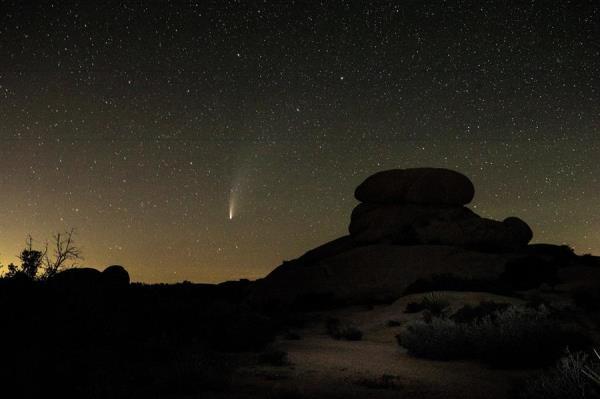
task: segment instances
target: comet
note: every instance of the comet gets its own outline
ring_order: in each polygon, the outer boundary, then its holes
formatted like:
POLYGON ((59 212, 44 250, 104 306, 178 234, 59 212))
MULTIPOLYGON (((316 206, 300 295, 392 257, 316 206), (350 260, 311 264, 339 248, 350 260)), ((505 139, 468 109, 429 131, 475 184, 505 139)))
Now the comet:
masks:
POLYGON ((236 211, 236 201, 238 193, 237 187, 234 186, 230 191, 229 200, 229 220, 231 220, 234 218, 236 211))
POLYGON ((233 196, 230 198, 229 205, 229 220, 232 220, 234 216, 234 209, 235 211, 233 196))

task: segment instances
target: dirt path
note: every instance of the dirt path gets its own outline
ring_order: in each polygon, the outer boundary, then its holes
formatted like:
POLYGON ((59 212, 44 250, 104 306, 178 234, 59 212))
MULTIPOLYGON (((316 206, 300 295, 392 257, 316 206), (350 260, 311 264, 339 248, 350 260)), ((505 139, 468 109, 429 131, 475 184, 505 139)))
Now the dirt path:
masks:
POLYGON ((300 398, 304 397, 385 398, 411 397, 418 398, 468 398, 507 399, 515 380, 526 376, 527 372, 492 369, 480 363, 463 361, 444 362, 419 359, 410 356, 396 342, 395 335, 399 332, 399 327, 388 327, 386 322, 392 314, 400 316, 401 323, 416 315, 405 315, 396 310, 404 307, 403 303, 368 310, 364 308, 347 309, 319 315, 321 321, 299 331, 300 340, 288 340, 280 339, 273 345, 274 349, 286 351, 291 365, 284 367, 258 366, 244 371, 249 380, 254 379, 264 392, 272 392, 273 397, 300 398), (337 317, 354 322, 365 333, 362 341, 351 341, 335 340, 326 334, 323 320, 328 317, 337 317))

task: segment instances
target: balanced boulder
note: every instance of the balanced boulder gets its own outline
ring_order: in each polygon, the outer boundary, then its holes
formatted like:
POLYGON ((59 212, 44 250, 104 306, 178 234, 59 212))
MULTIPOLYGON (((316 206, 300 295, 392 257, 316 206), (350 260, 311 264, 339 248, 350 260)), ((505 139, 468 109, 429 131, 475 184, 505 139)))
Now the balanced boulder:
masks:
POLYGON ((359 201, 369 203, 408 203, 446 205, 463 205, 469 203, 474 198, 474 187, 471 181, 461 173, 449 169, 433 168, 413 168, 409 169, 396 169, 379 172, 370 176, 355 189, 355 196, 359 201))

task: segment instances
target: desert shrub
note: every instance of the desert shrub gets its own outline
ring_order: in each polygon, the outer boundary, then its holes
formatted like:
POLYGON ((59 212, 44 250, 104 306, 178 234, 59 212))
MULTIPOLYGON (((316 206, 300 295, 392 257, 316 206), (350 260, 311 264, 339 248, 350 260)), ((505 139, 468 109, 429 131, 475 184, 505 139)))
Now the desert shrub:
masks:
POLYGON ((411 302, 406 305, 405 313, 415 313, 420 311, 425 310, 429 311, 432 316, 444 316, 446 313, 449 306, 449 302, 433 292, 428 295, 424 296, 420 302, 411 302))
POLYGON ((348 322, 344 322, 336 318, 329 318, 326 323, 326 327, 328 335, 337 340, 343 339, 351 341, 358 341, 362 339, 363 333, 355 326, 348 322))
POLYGON ((559 320, 554 319, 547 309, 532 309, 524 307, 510 307, 502 311, 494 312, 495 317, 487 316, 480 320, 459 323, 452 319, 434 318, 430 322, 418 321, 409 323, 404 331, 397 336, 399 344, 405 347, 413 356, 444 360, 466 358, 480 359, 494 366, 515 368, 546 365, 559 358, 567 346, 579 348, 585 347, 589 342, 586 337, 576 329, 566 326, 559 320))
POLYGON ((553 307, 550 301, 538 292, 534 292, 529 295, 523 296, 523 299, 526 299, 525 307, 532 309, 539 309, 541 308, 552 309, 553 307))
POLYGON ((503 367, 526 367, 547 365, 558 359, 567 347, 582 348, 590 342, 579 330, 563 324, 564 322, 555 318, 553 314, 543 307, 536 309, 521 307, 510 307, 504 311, 497 313, 496 319, 486 318, 481 322, 473 324, 476 332, 473 336, 473 344, 478 350, 477 356, 493 365, 503 367))
POLYGON ((566 356, 561 359, 554 368, 533 379, 526 382, 523 386, 519 396, 524 399, 579 399, 600 397, 600 382, 595 382, 589 375, 600 372, 600 368, 597 362, 593 361, 586 353, 580 352, 573 353, 568 351, 566 356))
POLYGON ((280 367, 288 365, 289 361, 287 352, 281 350, 271 349, 267 349, 259 355, 258 359, 259 363, 273 366, 280 367))
POLYGON ((494 319, 497 313, 505 310, 512 305, 505 303, 499 303, 492 301, 483 301, 475 306, 469 305, 465 305, 454 313, 451 317, 451 319, 459 323, 470 323, 476 321, 480 321, 487 317, 494 319))
POLYGON ((600 354, 595 348, 594 350, 595 359, 593 364, 589 364, 585 365, 582 371, 594 385, 600 391, 600 364, 597 362, 600 361, 600 354))
POLYGON ((468 357, 471 350, 467 326, 444 318, 434 318, 430 323, 420 320, 407 323, 405 330, 396 336, 398 343, 407 349, 409 354, 418 357, 439 360, 447 360, 468 357))

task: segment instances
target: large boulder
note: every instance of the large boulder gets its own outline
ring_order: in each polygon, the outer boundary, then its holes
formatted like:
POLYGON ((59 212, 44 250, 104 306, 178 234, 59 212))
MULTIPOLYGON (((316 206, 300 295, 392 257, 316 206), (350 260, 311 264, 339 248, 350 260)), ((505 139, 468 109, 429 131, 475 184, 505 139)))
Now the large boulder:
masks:
POLYGON ((58 289, 87 291, 85 290, 95 289, 98 285, 101 273, 98 269, 86 267, 80 268, 71 268, 60 272, 53 276, 49 281, 52 286, 58 289))
POLYGON ((370 176, 355 189, 355 198, 362 202, 373 203, 410 203, 440 205, 464 205, 470 202, 474 196, 474 187, 470 179, 458 172, 449 169, 433 168, 414 168, 410 169, 396 169, 379 172, 370 176))
POLYGON ((458 247, 437 245, 423 245, 405 246, 378 244, 359 247, 325 259, 312 265, 303 264, 297 265, 295 261, 285 263, 273 271, 265 278, 257 282, 249 298, 251 302, 268 306, 280 306, 293 305, 312 297, 319 298, 325 297, 338 303, 353 304, 392 300, 401 296, 409 285, 420 279, 425 279, 437 274, 452 274, 460 277, 478 279, 495 279, 504 271, 506 263, 518 255, 512 254, 497 254, 468 251, 458 247))
POLYGON ((388 243, 404 245, 415 244, 433 244, 448 245, 479 249, 487 251, 512 251, 524 248, 532 238, 533 234, 528 225, 520 219, 515 217, 510 217, 501 222, 489 219, 482 218, 467 208, 460 206, 443 206, 411 204, 373 204, 361 203, 353 211, 349 228, 350 235, 357 244, 380 243, 388 243))
POLYGON ((460 206, 450 206, 407 204, 374 204, 362 203, 353 209, 349 231, 355 242, 360 243, 370 243, 383 242, 403 244, 416 243, 415 228, 422 225, 427 225, 434 221, 446 223, 455 223, 461 221, 480 218, 468 208, 460 206))
POLYGON ((106 268, 101 274, 101 279, 103 284, 115 288, 124 287, 128 286, 130 282, 130 278, 128 273, 125 268, 119 265, 113 265, 106 268))
POLYGON ((438 244, 453 245, 487 251, 515 251, 525 248, 533 236, 533 232, 527 224, 519 218, 513 217, 508 218, 501 222, 485 218, 476 217, 462 220, 449 222, 445 220, 434 219, 425 224, 414 225, 415 240, 422 244, 438 244))

